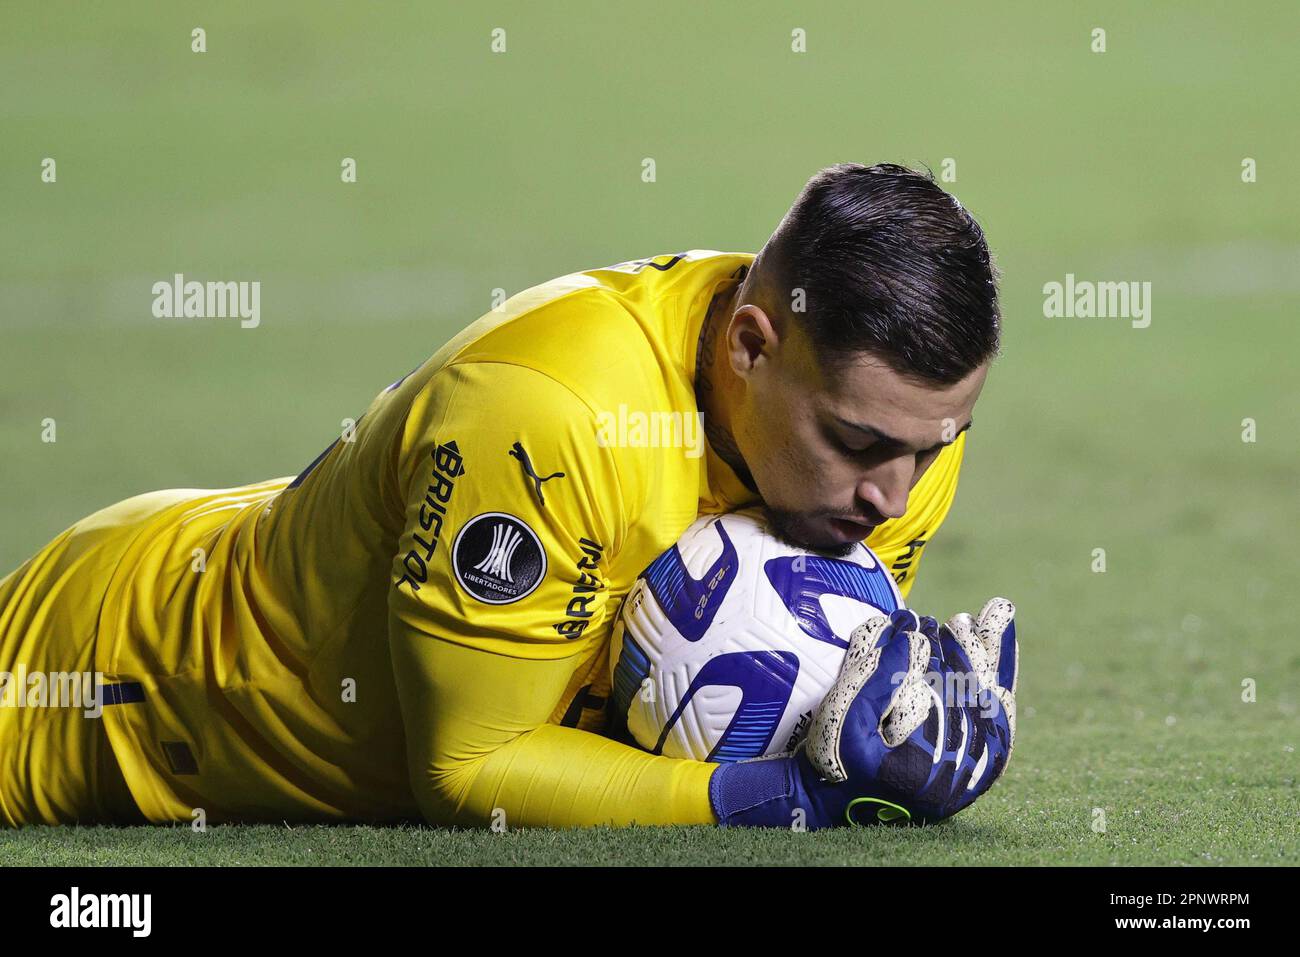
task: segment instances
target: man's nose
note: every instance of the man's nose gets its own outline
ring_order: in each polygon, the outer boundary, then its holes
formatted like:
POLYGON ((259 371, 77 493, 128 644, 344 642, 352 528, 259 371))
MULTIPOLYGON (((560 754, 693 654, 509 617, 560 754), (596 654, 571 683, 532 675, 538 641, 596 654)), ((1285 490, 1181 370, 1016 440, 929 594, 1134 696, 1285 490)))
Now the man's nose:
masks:
POLYGON ((897 459, 881 464, 862 478, 857 487, 858 497, 869 504, 886 519, 900 518, 905 515, 912 472, 908 467, 906 456, 899 456, 897 459))

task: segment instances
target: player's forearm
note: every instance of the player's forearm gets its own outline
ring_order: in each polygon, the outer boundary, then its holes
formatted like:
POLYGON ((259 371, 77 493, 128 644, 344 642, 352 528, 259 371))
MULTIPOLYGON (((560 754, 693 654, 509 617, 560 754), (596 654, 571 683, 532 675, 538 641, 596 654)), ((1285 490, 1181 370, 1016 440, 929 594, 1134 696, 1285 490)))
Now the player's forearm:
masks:
POLYGON ((412 784, 418 804, 430 823, 481 826, 502 822, 507 826, 576 826, 606 824, 714 823, 707 787, 715 765, 653 755, 586 731, 549 724, 548 719, 572 677, 574 665, 571 659, 514 658, 463 647, 451 642, 416 636, 396 639, 392 645, 395 675, 405 723, 412 784))
POLYGON ((428 790, 421 805, 437 824, 573 827, 599 825, 715 824, 707 788, 715 764, 655 756, 589 732, 547 724, 524 734, 477 760, 423 776, 428 790))

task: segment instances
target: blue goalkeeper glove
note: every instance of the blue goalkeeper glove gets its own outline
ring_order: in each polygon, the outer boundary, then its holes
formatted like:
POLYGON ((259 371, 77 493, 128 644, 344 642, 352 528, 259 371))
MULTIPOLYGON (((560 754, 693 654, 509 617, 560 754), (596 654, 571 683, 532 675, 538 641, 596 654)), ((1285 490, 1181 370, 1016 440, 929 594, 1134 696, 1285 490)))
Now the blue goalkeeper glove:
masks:
POLYGON ((719 823, 732 826, 821 827, 882 821, 934 821, 954 814, 988 789, 1005 766, 1014 736, 1014 691, 1017 655, 1011 602, 994 598, 976 620, 959 614, 942 628, 906 609, 869 621, 854 632, 840 675, 813 719, 807 739, 794 754, 721 766, 711 778, 710 798, 719 823))

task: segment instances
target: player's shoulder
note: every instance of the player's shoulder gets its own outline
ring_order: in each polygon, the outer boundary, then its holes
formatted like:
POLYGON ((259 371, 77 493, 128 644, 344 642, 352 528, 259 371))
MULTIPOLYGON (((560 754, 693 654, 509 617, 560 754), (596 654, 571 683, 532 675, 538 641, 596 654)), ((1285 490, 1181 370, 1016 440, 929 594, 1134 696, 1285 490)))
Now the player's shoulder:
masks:
POLYGON ((631 300, 643 300, 648 294, 662 300, 668 300, 696 294, 753 263, 756 254, 747 252, 725 252, 709 249, 692 249, 681 252, 657 255, 588 270, 581 274, 596 280, 601 286, 631 300))
POLYGON ((754 258, 750 253, 724 253, 712 250, 693 250, 659 255, 571 273, 525 289, 466 328, 449 359, 462 360, 543 355, 549 347, 566 359, 583 346, 652 344, 657 338, 673 335, 684 304, 754 258))
POLYGON ((701 295, 752 261, 753 254, 689 250, 575 272, 523 290, 469 326, 435 357, 435 366, 448 368, 473 363, 512 365, 532 369, 564 385, 593 407, 603 407, 613 401, 665 404, 665 382, 684 378, 691 353, 684 335, 701 295))

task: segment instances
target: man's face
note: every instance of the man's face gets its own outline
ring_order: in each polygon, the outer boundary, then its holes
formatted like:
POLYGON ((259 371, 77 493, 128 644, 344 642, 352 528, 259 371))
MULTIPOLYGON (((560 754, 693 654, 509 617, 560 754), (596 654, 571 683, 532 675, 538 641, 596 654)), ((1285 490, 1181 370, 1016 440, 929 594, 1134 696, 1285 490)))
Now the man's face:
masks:
POLYGON ((939 386, 906 378, 870 354, 861 354, 835 374, 821 369, 807 336, 793 324, 779 342, 762 342, 761 327, 752 336, 727 334, 732 363, 743 383, 733 414, 733 435, 765 505, 775 533, 792 545, 845 556, 878 525, 905 514, 909 492, 945 446, 971 423, 971 413, 987 376, 987 362, 955 385, 939 386))

